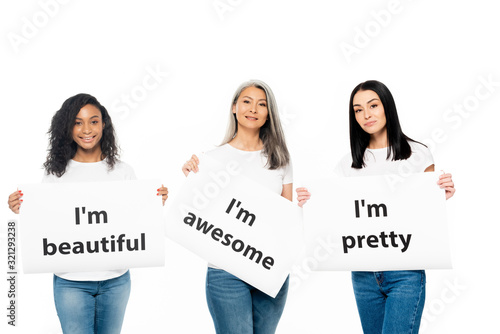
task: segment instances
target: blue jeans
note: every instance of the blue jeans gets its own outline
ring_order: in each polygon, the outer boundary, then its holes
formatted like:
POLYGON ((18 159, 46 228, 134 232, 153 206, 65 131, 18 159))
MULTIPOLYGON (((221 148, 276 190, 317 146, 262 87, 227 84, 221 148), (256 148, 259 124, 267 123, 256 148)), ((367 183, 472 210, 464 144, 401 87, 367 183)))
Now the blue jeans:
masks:
POLYGON ((206 287, 206 294, 209 310, 213 319, 215 328, 217 334, 270 334, 275 333, 276 329, 285 305, 288 289, 288 277, 275 298, 271 297, 224 270, 211 268, 209 267, 207 272, 206 287))
POLYGON ((403 334, 418 333, 425 300, 425 283, 426 285, 425 272, 422 270, 415 270, 411 271, 358 272, 352 272, 352 280, 354 292, 364 334, 403 334))
POLYGON ((130 293, 130 275, 128 270, 126 273, 116 278, 102 281, 79 281, 67 280, 54 275, 53 283, 55 304, 58 316, 62 327, 63 333, 78 334, 85 334, 94 333, 105 334, 120 333, 127 303, 130 293))

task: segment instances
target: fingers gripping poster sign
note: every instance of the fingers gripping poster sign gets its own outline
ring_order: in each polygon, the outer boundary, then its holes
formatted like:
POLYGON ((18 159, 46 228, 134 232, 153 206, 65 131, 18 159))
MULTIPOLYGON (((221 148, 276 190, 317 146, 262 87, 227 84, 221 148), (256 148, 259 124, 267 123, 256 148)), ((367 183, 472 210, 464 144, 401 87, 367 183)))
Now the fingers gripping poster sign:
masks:
POLYGON ((82 183, 47 183, 27 185, 22 186, 24 202, 20 211, 20 235, 24 273, 94 271, 159 266, 164 266, 164 226, 161 199, 155 193, 160 181, 135 181, 88 182, 82 183))
POLYGON ((445 193, 436 184, 439 176, 435 173, 418 173, 405 178, 403 182, 393 183, 389 176, 340 177, 317 180, 307 185, 312 197, 304 207, 304 214, 307 254, 313 256, 318 244, 327 243, 333 247, 328 247, 328 254, 319 261, 316 270, 339 270, 372 271, 451 268, 451 260, 445 206, 445 193))
POLYGON ((295 260, 302 249, 303 242, 302 233, 302 213, 298 206, 240 174, 237 163, 233 161, 223 164, 203 154, 200 158, 199 173, 190 173, 185 183, 169 204, 166 215, 167 236, 214 265, 225 270, 269 295, 275 297, 286 279, 295 260))

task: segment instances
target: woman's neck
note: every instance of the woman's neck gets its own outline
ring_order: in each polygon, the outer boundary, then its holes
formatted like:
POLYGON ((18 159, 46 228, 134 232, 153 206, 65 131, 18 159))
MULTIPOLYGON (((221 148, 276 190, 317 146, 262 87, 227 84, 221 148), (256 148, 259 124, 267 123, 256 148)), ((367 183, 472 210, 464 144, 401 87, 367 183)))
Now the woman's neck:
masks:
POLYGON ((100 146, 98 149, 89 151, 78 148, 72 160, 79 162, 87 163, 98 162, 103 160, 102 157, 102 152, 100 148, 100 146))
POLYGON ((252 131, 252 132, 239 129, 235 137, 229 142, 230 145, 238 149, 245 151, 257 151, 263 149, 263 143, 259 136, 259 132, 252 131))
POLYGON ((386 130, 380 133, 377 133, 370 135, 370 140, 367 148, 372 149, 376 149, 387 148, 389 144, 388 143, 387 131, 386 130))

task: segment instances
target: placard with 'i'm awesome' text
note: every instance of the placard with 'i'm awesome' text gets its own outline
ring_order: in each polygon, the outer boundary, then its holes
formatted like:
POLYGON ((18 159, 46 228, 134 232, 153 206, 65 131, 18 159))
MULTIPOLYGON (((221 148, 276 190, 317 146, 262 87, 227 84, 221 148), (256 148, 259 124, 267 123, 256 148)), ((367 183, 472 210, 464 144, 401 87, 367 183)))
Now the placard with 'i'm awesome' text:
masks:
POLYGON ((287 277, 293 264, 303 247, 302 232, 302 210, 296 205, 265 187, 242 175, 237 161, 222 163, 204 154, 200 159, 200 169, 196 174, 190 173, 183 187, 171 198, 166 215, 166 230, 167 236, 214 265, 229 272, 272 297, 276 296, 287 277))

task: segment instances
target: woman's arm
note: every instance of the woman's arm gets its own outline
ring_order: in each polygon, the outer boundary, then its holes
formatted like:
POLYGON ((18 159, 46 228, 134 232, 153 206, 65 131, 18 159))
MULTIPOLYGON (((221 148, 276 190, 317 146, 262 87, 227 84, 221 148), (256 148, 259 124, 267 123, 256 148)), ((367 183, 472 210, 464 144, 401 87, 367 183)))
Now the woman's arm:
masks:
POLYGON ((281 196, 289 200, 289 201, 293 201, 293 183, 288 183, 290 184, 284 184, 282 190, 281 196))

